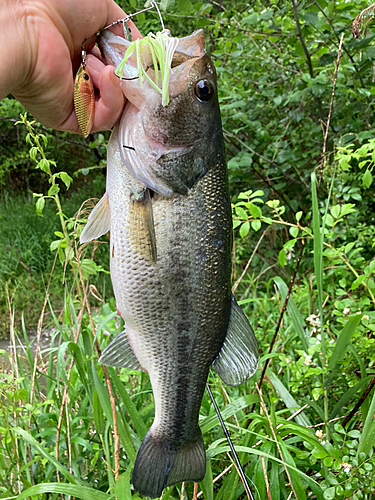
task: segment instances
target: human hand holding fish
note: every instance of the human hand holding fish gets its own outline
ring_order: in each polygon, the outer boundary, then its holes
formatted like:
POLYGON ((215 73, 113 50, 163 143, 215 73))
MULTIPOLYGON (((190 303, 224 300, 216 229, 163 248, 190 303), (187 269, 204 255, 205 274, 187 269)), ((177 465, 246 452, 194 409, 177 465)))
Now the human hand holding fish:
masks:
MULTIPOLYGON (((85 48, 87 52, 87 68, 97 93, 93 131, 111 129, 122 113, 125 102, 124 93, 120 90, 112 67, 103 64, 98 49, 94 47, 95 39, 92 35, 105 26, 125 16, 123 10, 112 0, 19 0, 0 0, 0 21, 2 27, 0 33, 0 75, 0 99, 9 94, 14 95, 36 119, 47 126, 64 131, 80 132, 73 106, 74 73, 81 63, 82 42, 88 38, 85 48)), ((142 37, 133 23, 128 22, 133 39, 142 37)), ((122 26, 114 26, 112 31, 121 33, 122 26)))

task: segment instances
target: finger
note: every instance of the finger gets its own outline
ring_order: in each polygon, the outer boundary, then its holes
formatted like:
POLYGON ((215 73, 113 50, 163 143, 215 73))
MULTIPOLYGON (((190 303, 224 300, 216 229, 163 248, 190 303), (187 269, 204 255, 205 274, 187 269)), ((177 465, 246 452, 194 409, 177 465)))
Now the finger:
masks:
POLYGON ((95 76, 95 79, 98 79, 97 83, 97 87, 99 90, 99 98, 96 103, 95 112, 95 118, 93 128, 93 132, 101 130, 107 130, 113 127, 119 119, 123 110, 125 102, 125 98, 119 84, 119 79, 114 74, 114 68, 111 66, 105 66, 100 73, 95 76))
POLYGON ((92 80, 93 84, 95 88, 99 89, 99 76, 101 72, 105 67, 105 64, 101 61, 99 49, 95 48, 98 50, 91 52, 95 52, 95 56, 93 53, 87 55, 86 61, 87 67, 88 72, 92 80))

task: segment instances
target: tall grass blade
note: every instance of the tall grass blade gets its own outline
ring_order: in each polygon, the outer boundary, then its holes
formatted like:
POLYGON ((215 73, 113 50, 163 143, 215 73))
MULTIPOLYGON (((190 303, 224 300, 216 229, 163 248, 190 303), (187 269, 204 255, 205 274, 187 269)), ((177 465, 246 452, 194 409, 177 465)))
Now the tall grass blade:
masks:
POLYGON ((26 441, 43 456, 56 468, 57 468, 62 475, 70 482, 74 484, 84 486, 84 482, 80 479, 70 474, 68 470, 58 461, 51 455, 46 451, 43 448, 30 434, 21 428, 17 427, 18 428, 14 428, 14 432, 22 437, 26 441))
MULTIPOLYGON (((294 328, 297 333, 300 340, 303 348, 306 353, 308 353, 309 346, 309 342, 307 337, 304 331, 304 322, 302 316, 298 310, 296 305, 292 297, 290 295, 287 306, 287 311, 291 319, 294 328)), ((284 281, 283 281, 281 277, 273 277, 274 280, 280 292, 283 301, 285 302, 286 297, 288 292, 288 288, 284 281)))
POLYGON ((364 423, 363 428, 359 442, 358 446, 357 455, 362 451, 366 443, 372 443, 372 446, 374 446, 374 442, 369 440, 374 434, 374 427, 373 429, 374 424, 375 402, 375 392, 374 390, 372 399, 368 413, 366 419, 364 423))
POLYGON ((340 412, 357 393, 357 392, 363 388, 366 388, 370 381, 372 380, 373 376, 371 375, 362 380, 352 387, 343 395, 335 406, 330 415, 330 419, 335 418, 340 412))
POLYGON ((51 493, 56 493, 64 495, 69 495, 84 500, 108 500, 111 496, 105 493, 95 489, 84 486, 59 483, 42 483, 37 485, 36 485, 29 488, 16 497, 12 497, 18 500, 20 500, 34 496, 51 493))
POLYGON ((146 434, 148 429, 136 407, 133 402, 128 392, 121 381, 116 373, 115 368, 107 367, 108 372, 110 376, 114 383, 116 389, 119 394, 121 399, 124 404, 125 408, 133 422, 135 429, 142 439, 146 434))
POLYGON ((214 500, 213 485, 213 477, 212 473, 211 460, 207 460, 206 468, 206 472, 205 476, 203 480, 200 484, 202 491, 203 491, 205 500, 214 500))
POLYGON ((312 218, 313 238, 314 262, 314 266, 318 299, 318 306, 320 315, 322 351, 324 359, 326 358, 326 349, 325 336, 323 326, 323 311, 322 307, 323 303, 323 238, 324 236, 321 231, 320 220, 320 215, 317 194, 317 185, 315 173, 311 173, 312 204, 312 210, 313 214, 312 218))
POLYGON ((287 465, 288 470, 293 486, 293 488, 296 493, 296 498, 299 500, 307 500, 305 488, 304 487, 300 475, 293 470, 290 470, 290 466, 297 467, 294 460, 289 452, 287 447, 282 439, 278 438, 280 448, 282 452, 285 461, 287 465))
MULTIPOLYGON (((284 385, 274 373, 270 370, 268 370, 268 375, 274 387, 287 407, 294 410, 299 408, 300 406, 289 392, 284 385)), ((311 426, 311 422, 309 420, 307 416, 304 412, 300 412, 295 418, 298 423, 302 426, 311 426)))
POLYGON ((342 360, 350 343, 352 337, 361 320, 361 313, 350 318, 345 325, 340 334, 329 362, 328 367, 332 371, 342 360))
MULTIPOLYGON (((254 394, 250 394, 239 398, 226 406, 221 412, 222 417, 225 421, 239 411, 255 403, 258 403, 260 400, 259 396, 254 394)), ((205 418, 200 421, 200 427, 203 435, 220 423, 216 414, 205 418)))
POLYGON ((94 360, 92 360, 92 375, 94 382, 95 388, 97 392, 101 406, 105 415, 109 422, 113 425, 113 418, 110 400, 109 395, 107 389, 103 383, 100 379, 96 369, 94 360))
MULTIPOLYGON (((275 455, 268 454, 262 450, 245 446, 240 445, 236 445, 237 452, 243 452, 251 455, 255 455, 260 457, 262 455, 270 460, 282 465, 283 467, 287 466, 289 470, 292 470, 296 472, 305 480, 310 483, 312 482, 319 487, 319 483, 318 483, 313 479, 299 469, 298 469, 296 465, 290 465, 282 460, 274 456, 275 455)), ((224 446, 219 446, 215 448, 210 450, 209 456, 212 458, 222 453, 230 451, 228 444, 224 446)))
POLYGON ((246 492, 250 500, 254 500, 253 496, 248 483, 237 454, 225 425, 222 417, 216 403, 208 384, 206 384, 206 388, 209 394, 221 425, 225 436, 228 442, 234 461, 237 466, 238 472, 240 476, 246 492))
POLYGON ((121 475, 121 476, 116 483, 115 488, 116 496, 117 500, 131 500, 132 498, 130 485, 131 467, 128 467, 125 473, 121 475))

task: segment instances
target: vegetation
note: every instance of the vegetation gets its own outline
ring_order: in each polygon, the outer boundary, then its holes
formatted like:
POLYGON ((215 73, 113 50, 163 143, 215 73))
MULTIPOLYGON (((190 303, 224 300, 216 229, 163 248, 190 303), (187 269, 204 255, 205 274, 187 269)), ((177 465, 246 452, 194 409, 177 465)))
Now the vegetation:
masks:
MULTIPOLYGON (((351 35, 352 22, 369 4, 362 0, 264 1, 199 2, 179 0, 162 3, 164 20, 174 36, 184 36, 204 26, 219 78, 219 88, 234 215, 233 290, 256 331, 261 351, 260 367, 254 378, 237 388, 225 388, 213 372, 208 380, 239 455, 255 499, 375 500, 375 339, 375 288, 373 171, 375 158, 373 111, 375 47, 371 8, 364 14, 358 39, 351 35)), ((0 320, 3 335, 20 336, 26 347, 12 356, 10 369, 4 368, 0 381, 0 498, 54 498, 61 496, 99 500, 140 498, 129 483, 137 449, 154 416, 150 382, 145 374, 103 368, 97 361, 99 353, 121 328, 108 277, 108 239, 80 248, 77 241, 85 213, 73 216, 86 198, 103 194, 105 180, 103 173, 107 134, 93 134, 88 140, 31 124, 18 103, 9 97, 0 104, 0 172, 1 192, 0 215, 0 320), (45 327, 52 333, 49 349, 40 353, 40 337, 45 327), (29 333, 37 329, 36 345, 30 344, 29 333)), ((206 445, 208 461, 206 477, 198 489, 198 498, 228 500, 247 498, 208 394, 202 403, 200 423, 206 445)), ((193 484, 165 489, 162 500, 193 499, 193 484)), ((142 33, 160 30, 157 16, 147 12, 136 19, 142 33)), ((138 11, 143 5, 133 0, 121 2, 126 12, 138 11)))

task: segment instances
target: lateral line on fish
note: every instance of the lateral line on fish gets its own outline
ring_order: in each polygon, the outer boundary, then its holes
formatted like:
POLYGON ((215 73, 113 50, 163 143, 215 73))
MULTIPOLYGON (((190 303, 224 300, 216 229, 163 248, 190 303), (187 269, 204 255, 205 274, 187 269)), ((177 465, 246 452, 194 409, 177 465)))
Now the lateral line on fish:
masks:
POLYGON ((245 474, 243 470, 236 451, 234 446, 231 440, 230 436, 220 412, 212 393, 208 384, 206 384, 206 388, 209 394, 215 410, 230 448, 239 473, 246 492, 250 500, 255 500, 253 496, 245 474))

